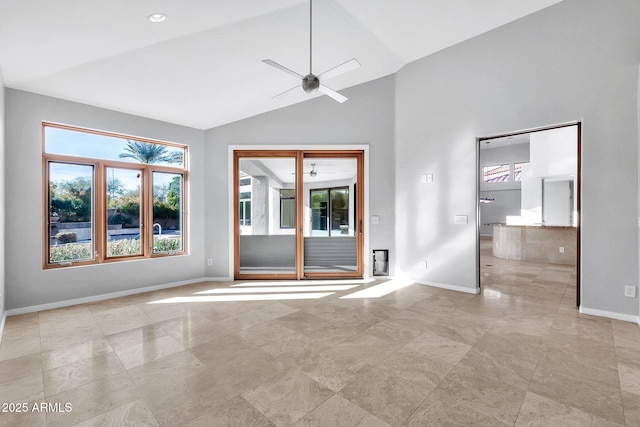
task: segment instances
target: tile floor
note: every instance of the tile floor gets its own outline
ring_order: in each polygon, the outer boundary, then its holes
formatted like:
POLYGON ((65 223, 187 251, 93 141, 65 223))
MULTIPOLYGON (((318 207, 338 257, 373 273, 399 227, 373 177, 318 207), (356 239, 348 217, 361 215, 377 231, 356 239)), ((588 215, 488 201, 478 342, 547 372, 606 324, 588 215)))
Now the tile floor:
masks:
POLYGON ((27 413, 0 412, 0 425, 50 426, 139 425, 187 426, 339 426, 512 425, 640 426, 640 328, 635 324, 578 314, 575 305, 575 276, 573 268, 493 259, 483 245, 482 295, 472 295, 412 284, 376 298, 340 298, 364 290, 386 289, 395 283, 376 282, 345 289, 346 283, 207 283, 8 318, 0 354, 0 401, 4 410, 17 410, 8 404, 27 403, 27 413), (33 404, 58 403, 41 412, 34 411, 33 404), (312 295, 312 299, 291 299, 303 294, 312 295))

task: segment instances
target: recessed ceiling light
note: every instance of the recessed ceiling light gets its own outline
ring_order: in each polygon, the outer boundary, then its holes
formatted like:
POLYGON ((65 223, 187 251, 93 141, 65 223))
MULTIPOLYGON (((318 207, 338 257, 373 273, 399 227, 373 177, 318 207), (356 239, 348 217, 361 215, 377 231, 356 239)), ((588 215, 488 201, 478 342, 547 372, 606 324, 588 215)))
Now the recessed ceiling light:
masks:
POLYGON ((152 22, 157 23, 165 21, 167 18, 168 17, 164 14, 160 13, 155 13, 148 16, 148 20, 152 22))

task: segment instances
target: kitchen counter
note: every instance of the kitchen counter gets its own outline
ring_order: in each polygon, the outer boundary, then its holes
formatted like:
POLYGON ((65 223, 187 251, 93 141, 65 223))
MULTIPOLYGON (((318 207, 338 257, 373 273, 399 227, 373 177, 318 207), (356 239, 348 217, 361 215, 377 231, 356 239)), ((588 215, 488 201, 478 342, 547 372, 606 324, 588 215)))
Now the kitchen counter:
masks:
POLYGON ((515 225, 493 224, 493 255, 499 258, 569 265, 576 265, 577 230, 575 227, 561 226, 527 225, 515 225))

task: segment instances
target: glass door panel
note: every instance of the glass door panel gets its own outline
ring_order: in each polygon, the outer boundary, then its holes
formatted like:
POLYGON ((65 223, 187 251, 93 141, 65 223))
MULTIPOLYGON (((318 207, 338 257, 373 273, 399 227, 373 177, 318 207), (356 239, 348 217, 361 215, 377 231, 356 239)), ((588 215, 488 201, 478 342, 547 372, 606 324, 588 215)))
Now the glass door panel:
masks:
POLYGON ((240 277, 248 275, 270 277, 296 277, 296 157, 238 157, 236 168, 236 237, 236 247, 239 252, 236 258, 236 276, 240 277))
POLYGON ((335 275, 340 273, 355 274, 359 273, 359 246, 358 225, 359 221, 357 196, 358 174, 358 157, 339 157, 324 158, 314 157, 305 158, 303 162, 304 203, 303 210, 305 217, 304 226, 304 273, 306 277, 318 276, 328 274, 335 275))

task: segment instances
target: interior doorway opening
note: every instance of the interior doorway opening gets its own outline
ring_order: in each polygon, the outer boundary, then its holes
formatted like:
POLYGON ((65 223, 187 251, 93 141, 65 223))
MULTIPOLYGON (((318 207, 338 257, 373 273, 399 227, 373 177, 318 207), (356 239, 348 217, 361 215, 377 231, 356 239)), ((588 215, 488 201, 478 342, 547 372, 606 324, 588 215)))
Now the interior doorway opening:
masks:
POLYGON ((554 291, 552 282, 567 283, 575 288, 575 304, 580 305, 580 143, 581 123, 568 124, 478 139, 478 269, 479 285, 508 280, 514 283, 531 284, 554 291))

